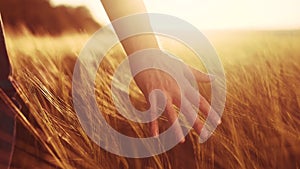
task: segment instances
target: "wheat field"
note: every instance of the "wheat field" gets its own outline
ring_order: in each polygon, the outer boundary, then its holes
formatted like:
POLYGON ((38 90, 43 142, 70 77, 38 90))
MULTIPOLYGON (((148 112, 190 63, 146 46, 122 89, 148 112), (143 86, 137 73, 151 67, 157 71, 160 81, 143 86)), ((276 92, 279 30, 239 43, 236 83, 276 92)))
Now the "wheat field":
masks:
MULTIPOLYGON (((21 35, 7 34, 7 45, 13 68, 13 77, 20 87, 19 91, 23 99, 30 109, 30 114, 25 116, 27 123, 22 123, 36 139, 32 142, 16 142, 23 147, 30 146, 39 158, 57 165, 41 166, 28 162, 31 158, 15 153, 13 161, 14 168, 97 168, 104 169, 131 168, 135 169, 144 168, 154 169, 159 168, 185 169, 204 168, 248 169, 261 168, 300 168, 300 63, 300 31, 211 31, 206 34, 215 47, 223 63, 226 74, 227 87, 226 106, 222 118, 222 123, 208 141, 203 144, 198 144, 198 136, 192 131, 188 134, 185 144, 180 144, 163 154, 149 158, 137 159, 120 157, 103 150, 89 139, 81 127, 72 106, 72 99, 71 90, 73 69, 77 56, 89 37, 89 34, 68 34, 56 37, 48 36, 34 36, 27 32, 21 35)), ((116 46, 108 54, 99 68, 99 73, 102 77, 96 80, 96 89, 99 106, 110 125, 123 133, 136 137, 147 135, 147 126, 128 121, 118 114, 115 109, 108 90, 110 86, 111 76, 124 56, 120 46, 116 46)), ((183 48, 174 47, 177 42, 165 40, 165 47, 178 53, 187 62, 202 70, 201 63, 193 61, 193 57, 183 48)), ((135 85, 132 83, 131 101, 138 108, 145 109, 145 100, 135 85)), ((209 99, 209 84, 200 85, 201 93, 209 99)), ((167 119, 162 116, 159 120, 163 127, 167 119)))

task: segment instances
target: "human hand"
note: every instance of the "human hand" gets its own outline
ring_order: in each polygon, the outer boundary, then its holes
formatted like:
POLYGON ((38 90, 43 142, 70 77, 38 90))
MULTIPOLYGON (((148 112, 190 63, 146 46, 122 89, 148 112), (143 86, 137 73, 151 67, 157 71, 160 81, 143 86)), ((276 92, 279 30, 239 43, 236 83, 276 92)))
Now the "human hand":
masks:
MULTIPOLYGON (((199 71, 187 65, 181 60, 165 52, 152 50, 140 53, 137 55, 129 56, 130 67, 136 83, 144 95, 150 108, 151 116, 155 116, 158 112, 160 102, 165 101, 165 113, 170 124, 175 123, 175 135, 180 138, 181 142, 185 141, 183 132, 179 122, 177 119, 177 113, 173 105, 181 109, 184 116, 188 122, 200 136, 200 138, 204 139, 210 135, 206 128, 202 131, 203 125, 197 115, 193 107, 197 108, 207 117, 209 113, 212 113, 211 119, 207 120, 214 125, 220 124, 220 117, 213 109, 208 102, 198 91, 195 86, 198 85, 193 83, 207 83, 214 79, 214 77, 199 71), (164 96, 164 100, 160 99, 157 94, 151 94, 151 92, 158 89, 164 96)), ((156 119, 150 122, 150 129, 152 136, 159 136, 159 125, 156 119)))

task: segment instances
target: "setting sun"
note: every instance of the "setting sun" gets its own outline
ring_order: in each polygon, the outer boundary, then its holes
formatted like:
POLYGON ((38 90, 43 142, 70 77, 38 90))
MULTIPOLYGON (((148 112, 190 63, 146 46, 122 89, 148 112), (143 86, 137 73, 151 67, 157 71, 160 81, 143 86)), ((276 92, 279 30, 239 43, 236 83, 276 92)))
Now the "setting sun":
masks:
MULTIPOLYGON (((167 14, 179 17, 188 21, 200 29, 295 29, 300 27, 300 10, 299 12, 300 1, 294 0, 281 1, 279 0, 267 0, 263 1, 255 0, 247 0, 237 1, 233 0, 219 1, 213 1, 171 0, 157 1, 159 0, 145 0, 146 6, 149 12, 155 12, 167 14)), ((109 21, 99 0, 92 0, 88 1, 82 0, 52 0, 53 5, 66 4, 73 6, 82 5, 86 5, 98 22, 103 23, 108 23, 109 21)))

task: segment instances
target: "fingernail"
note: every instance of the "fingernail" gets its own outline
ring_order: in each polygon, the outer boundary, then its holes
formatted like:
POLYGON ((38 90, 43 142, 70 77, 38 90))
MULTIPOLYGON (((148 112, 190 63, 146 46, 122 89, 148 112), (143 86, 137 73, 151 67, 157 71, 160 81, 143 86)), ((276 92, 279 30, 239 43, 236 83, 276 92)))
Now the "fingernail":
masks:
POLYGON ((184 143, 185 142, 185 138, 183 137, 181 141, 180 142, 180 143, 184 143))
POLYGON ((204 127, 201 132, 199 140, 201 144, 202 143, 203 143, 207 140, 211 133, 205 128, 207 127, 204 127))
POLYGON ((158 131, 155 131, 153 135, 153 137, 158 138, 159 136, 159 135, 158 131))

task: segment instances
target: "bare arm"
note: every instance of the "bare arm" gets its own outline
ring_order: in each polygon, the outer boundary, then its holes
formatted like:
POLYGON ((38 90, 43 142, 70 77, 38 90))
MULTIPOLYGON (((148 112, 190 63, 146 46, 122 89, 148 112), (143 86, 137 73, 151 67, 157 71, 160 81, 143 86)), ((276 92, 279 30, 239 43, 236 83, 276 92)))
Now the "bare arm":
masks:
MULTIPOLYGON (((184 142, 184 137, 183 132, 179 123, 177 120, 177 113, 173 107, 173 105, 179 107, 181 106, 181 102, 184 103, 184 110, 183 114, 187 117, 188 121, 192 122, 193 113, 192 102, 184 97, 181 101, 180 91, 175 80, 169 75, 161 71, 154 69, 148 69, 137 74, 134 78, 137 85, 141 90, 150 106, 150 111, 151 115, 155 115, 157 111, 157 102, 160 102, 156 95, 148 95, 155 89, 160 89, 164 95, 166 100, 166 107, 165 111, 170 124, 175 124, 174 132, 177 140, 184 142)), ((187 96, 186 97, 191 99, 196 98, 201 98, 201 104, 199 104, 199 109, 207 116, 210 111, 214 112, 207 101, 196 91, 190 83, 190 80, 186 77, 184 75, 187 71, 186 65, 182 62, 173 58, 158 54, 159 58, 157 59, 151 59, 153 65, 161 65, 167 70, 171 70, 177 74, 183 75, 178 79, 183 80, 185 85, 184 92, 187 96)), ((101 1, 111 21, 130 15, 142 13, 147 13, 143 0, 102 0, 101 1)), ((121 42, 128 56, 143 49, 155 48, 159 49, 159 45, 154 34, 144 34, 137 36, 133 36, 121 41, 121 42)), ((115 31, 120 38, 124 32, 134 30, 136 26, 152 31, 149 18, 145 19, 138 21, 134 21, 134 23, 125 23, 120 26, 113 25, 115 31)), ((198 82, 209 82, 211 77, 195 69, 190 68, 198 82)), ((153 136, 159 136, 159 125, 157 120, 150 121, 150 131, 153 136)), ((196 118, 195 123, 191 124, 196 131, 201 136, 201 130, 203 126, 200 119, 196 118)), ((206 130, 202 136, 204 139, 208 135, 206 130)), ((130 69, 134 69, 136 64, 132 64, 130 69)), ((139 58, 132 60, 143 60, 139 55, 139 58)), ((137 64, 140 65, 141 61, 137 64)), ((130 58, 135 58, 134 56, 130 58)))
MULTIPOLYGON (((143 0, 126 0, 128 1, 120 0, 101 0, 102 3, 108 16, 111 21, 127 16, 140 13, 146 13, 147 11, 143 2, 143 0)), ((140 50, 150 48, 159 48, 155 35, 153 35, 147 34, 149 35, 144 35, 134 36, 121 41, 122 45, 124 48, 128 56, 129 55, 140 50)), ((126 24, 128 25, 122 25, 122 28, 117 28, 119 27, 114 26, 114 28, 117 34, 120 34, 122 30, 130 30, 132 26, 133 27, 138 25, 136 25, 131 23, 126 24)), ((147 27, 147 30, 151 29, 150 21, 148 20, 142 22, 139 26, 142 26, 147 27)))

